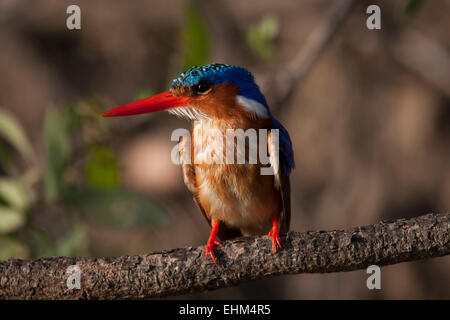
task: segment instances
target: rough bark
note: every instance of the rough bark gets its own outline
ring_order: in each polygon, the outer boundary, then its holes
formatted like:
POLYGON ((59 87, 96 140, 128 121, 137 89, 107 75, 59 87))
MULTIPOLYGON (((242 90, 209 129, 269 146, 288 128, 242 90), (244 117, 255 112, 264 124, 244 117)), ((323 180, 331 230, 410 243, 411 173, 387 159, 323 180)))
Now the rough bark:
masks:
POLYGON ((380 266, 446 255, 450 253, 450 214, 430 214, 407 220, 403 219, 392 222, 382 222, 372 225, 354 228, 347 231, 328 231, 290 232, 280 237, 284 248, 275 254, 271 253, 271 241, 265 237, 241 238, 225 242, 223 247, 215 247, 217 266, 210 259, 204 260, 204 246, 195 248, 189 247, 140 255, 105 258, 77 258, 57 257, 32 260, 9 259, 0 263, 0 298, 7 299, 130 299, 160 297, 222 288, 236 285, 248 281, 286 274, 339 272, 361 269, 373 264, 380 266), (81 289, 68 289, 66 267, 77 264, 81 271, 81 289))

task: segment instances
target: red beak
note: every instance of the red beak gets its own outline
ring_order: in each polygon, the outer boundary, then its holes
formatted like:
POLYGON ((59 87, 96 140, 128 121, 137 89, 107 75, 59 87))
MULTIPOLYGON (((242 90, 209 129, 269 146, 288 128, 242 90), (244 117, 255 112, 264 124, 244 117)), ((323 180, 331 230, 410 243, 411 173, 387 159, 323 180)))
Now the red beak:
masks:
POLYGON ((104 117, 113 117, 126 116, 154 112, 176 107, 186 106, 193 98, 189 97, 180 97, 174 96, 167 91, 166 91, 159 94, 146 98, 121 106, 113 109, 101 115, 104 117))

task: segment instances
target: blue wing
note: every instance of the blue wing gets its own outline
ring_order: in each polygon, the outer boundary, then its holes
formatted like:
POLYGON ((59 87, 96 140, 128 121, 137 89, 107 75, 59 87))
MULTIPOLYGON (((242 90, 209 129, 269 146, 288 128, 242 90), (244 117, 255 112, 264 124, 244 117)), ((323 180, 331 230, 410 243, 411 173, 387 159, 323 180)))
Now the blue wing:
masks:
POLYGON ((292 143, 288 132, 282 125, 279 121, 272 116, 273 125, 272 128, 279 130, 279 138, 280 160, 280 166, 283 171, 288 175, 290 174, 291 170, 295 168, 294 153, 292 147, 292 143))
MULTIPOLYGON (((273 125, 271 129, 279 129, 279 148, 278 157, 279 169, 275 174, 274 180, 276 188, 279 189, 282 200, 282 211, 280 217, 281 232, 288 232, 289 228, 291 215, 290 194, 290 181, 289 177, 291 170, 295 168, 294 156, 292 148, 292 144, 287 130, 283 127, 279 121, 272 117, 273 125)), ((270 139, 269 151, 273 148, 272 139, 270 139)), ((275 155, 271 155, 271 157, 275 155)))

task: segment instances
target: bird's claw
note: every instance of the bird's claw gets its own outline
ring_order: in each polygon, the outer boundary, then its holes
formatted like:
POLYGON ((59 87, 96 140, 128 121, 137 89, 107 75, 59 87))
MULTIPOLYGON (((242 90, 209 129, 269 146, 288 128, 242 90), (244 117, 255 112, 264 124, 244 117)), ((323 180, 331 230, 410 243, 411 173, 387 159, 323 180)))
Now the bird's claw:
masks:
POLYGON ((213 219, 211 222, 211 227, 212 227, 209 239, 208 239, 205 252, 205 260, 207 260, 208 256, 208 254, 210 254, 214 263, 216 264, 216 261, 213 250, 214 245, 221 246, 223 245, 215 239, 218 232, 219 225, 219 221, 213 219))
POLYGON ((272 249, 273 253, 276 253, 276 247, 278 243, 279 248, 282 249, 282 247, 280 243, 279 234, 278 221, 274 222, 274 223, 271 230, 269 232, 267 236, 268 238, 272 237, 272 249))
POLYGON ((216 240, 213 239, 209 239, 206 246, 205 255, 205 260, 207 260, 208 256, 208 254, 210 254, 213 261, 216 265, 216 261, 213 250, 214 245, 221 246, 222 246, 222 244, 216 240))

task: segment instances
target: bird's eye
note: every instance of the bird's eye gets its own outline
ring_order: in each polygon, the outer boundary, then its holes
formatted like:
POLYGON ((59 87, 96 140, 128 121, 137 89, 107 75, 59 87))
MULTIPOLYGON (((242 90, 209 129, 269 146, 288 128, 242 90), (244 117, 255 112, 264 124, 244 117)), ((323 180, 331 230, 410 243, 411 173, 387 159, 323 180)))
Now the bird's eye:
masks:
POLYGON ((211 84, 207 81, 200 81, 200 82, 192 87, 192 90, 195 95, 200 95, 205 93, 211 88, 211 84))

